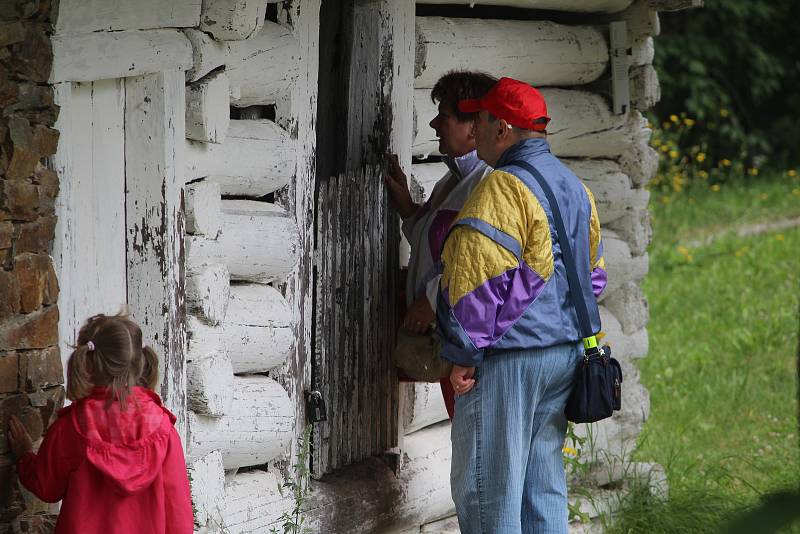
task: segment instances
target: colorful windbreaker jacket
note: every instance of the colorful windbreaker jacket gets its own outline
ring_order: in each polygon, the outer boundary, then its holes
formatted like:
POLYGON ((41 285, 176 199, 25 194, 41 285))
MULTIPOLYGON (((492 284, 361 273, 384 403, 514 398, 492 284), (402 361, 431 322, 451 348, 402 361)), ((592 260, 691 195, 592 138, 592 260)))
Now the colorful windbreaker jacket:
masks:
POLYGON ((442 252, 442 273, 437 309, 437 328, 442 341, 442 357, 462 366, 480 366, 485 356, 506 351, 540 348, 581 340, 576 313, 568 292, 569 287, 551 212, 545 195, 535 179, 521 168, 509 164, 516 160, 523 160, 538 170, 553 190, 567 230, 594 333, 601 329, 597 299, 607 281, 598 216, 592 194, 572 172, 552 154, 546 139, 526 139, 509 148, 501 157, 495 170, 480 182, 453 223, 442 252))

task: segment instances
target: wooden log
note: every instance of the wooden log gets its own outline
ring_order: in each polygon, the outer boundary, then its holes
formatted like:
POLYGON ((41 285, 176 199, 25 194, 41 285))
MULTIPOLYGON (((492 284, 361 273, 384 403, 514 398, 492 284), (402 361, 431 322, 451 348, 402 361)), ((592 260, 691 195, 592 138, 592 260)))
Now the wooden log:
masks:
POLYGON ((292 351, 295 339, 294 326, 289 305, 278 291, 270 286, 249 284, 231 286, 228 312, 224 325, 226 344, 235 373, 246 373, 263 372, 282 364, 292 351))
POLYGON ((192 66, 192 47, 184 34, 177 30, 136 30, 113 32, 98 32, 76 35, 56 35, 52 37, 53 63, 49 83, 55 83, 65 81, 85 81, 136 76, 153 73, 176 70, 184 71, 192 66))
POLYGON ((186 78, 187 82, 195 82, 209 73, 213 70, 225 64, 228 51, 226 44, 216 40, 206 33, 196 29, 187 29, 183 32, 191 44, 192 50, 192 66, 186 71, 186 78))
POLYGON ((637 282, 642 280, 647 273, 648 267, 648 257, 646 253, 639 256, 632 256, 628 244, 614 232, 610 230, 606 230, 603 235, 604 254, 608 275, 608 283, 604 292, 609 294, 613 292, 626 282, 637 282))
POLYGON ((286 512, 290 512, 295 504, 290 491, 284 491, 283 497, 278 488, 283 482, 282 477, 274 472, 255 470, 243 473, 237 473, 225 486, 226 498, 221 510, 222 524, 223 529, 230 534, 263 532, 270 532, 272 528, 281 531, 283 522, 281 516, 286 512))
POLYGON ((406 436, 403 447, 403 454, 406 461, 399 470, 398 478, 403 488, 404 498, 398 505, 396 522, 400 524, 421 525, 436 519, 453 515, 455 509, 450 490, 450 467, 452 455, 450 436, 451 424, 447 421, 423 429, 406 436))
POLYGON ((632 53, 630 58, 629 67, 636 67, 646 65, 651 65, 654 59, 655 51, 653 37, 647 36, 647 37, 637 39, 631 46, 632 53))
POLYGON ((209 239, 208 237, 200 235, 186 235, 184 239, 186 258, 186 264, 188 269, 198 269, 205 265, 225 263, 225 260, 223 256, 221 239, 209 239))
POLYGON ((627 213, 636 193, 631 188, 630 178, 622 172, 618 163, 612 160, 602 159, 566 159, 562 160, 585 184, 593 192, 601 224, 605 224, 618 219, 627 213))
POLYGON ((649 340, 646 328, 641 328, 629 334, 624 333, 620 321, 605 306, 605 301, 600 307, 600 312, 602 327, 602 331, 607 335, 603 338, 602 342, 609 345, 612 349, 615 358, 621 361, 626 361, 647 356, 649 340))
POLYGON ((216 39, 221 41, 238 40, 246 39, 256 34, 263 27, 268 1, 264 0, 206 0, 203 4, 199 28, 204 31, 209 33, 216 39))
POLYGON ((192 315, 187 315, 186 323, 187 325, 187 361, 191 361, 221 356, 226 354, 227 350, 225 344, 224 332, 221 326, 213 326, 208 324, 199 318, 192 315))
POLYGON ((408 435, 421 429, 448 419, 449 417, 447 413, 442 394, 441 387, 438 383, 412 383, 407 386, 403 417, 404 433, 408 435))
POLYGON ((626 282, 619 288, 604 299, 603 304, 614 317, 619 321, 623 335, 630 335, 644 328, 647 324, 649 317, 648 305, 640 285, 634 282, 626 282))
POLYGON ((226 502, 225 493, 225 473, 220 452, 214 451, 207 455, 197 459, 187 469, 190 487, 195 526, 204 526, 211 521, 217 521, 221 520, 220 511, 220 506, 226 502))
POLYGON ((183 240, 185 233, 180 153, 180 144, 184 138, 184 75, 175 70, 126 79, 125 84, 125 175, 131 178, 126 181, 125 219, 126 229, 127 295, 132 317, 142 328, 143 339, 152 343, 157 354, 161 355, 161 394, 165 404, 177 417, 176 428, 181 436, 185 435, 185 414, 186 392, 185 352, 187 345, 185 326, 185 282, 183 240))
POLYGON ((635 189, 630 208, 619 218, 609 223, 607 228, 614 231, 618 235, 625 240, 628 245, 633 256, 638 256, 645 253, 652 237, 652 227, 650 221, 650 213, 647 207, 647 201, 649 198, 649 191, 642 189, 635 189))
POLYGON ((201 317, 207 322, 213 325, 217 325, 225 319, 228 302, 230 283, 230 277, 227 267, 222 264, 210 264, 195 268, 191 267, 187 268, 186 285, 186 302, 188 311, 201 317))
POLYGON ((216 239, 221 231, 221 194, 219 184, 207 180, 186 184, 185 189, 186 233, 205 236, 209 239, 216 239))
POLYGON ((478 2, 472 2, 464 0, 438 0, 432 1, 427 0, 416 2, 420 4, 432 3, 439 4, 472 6, 478 3, 482 5, 504 6, 525 9, 549 10, 566 12, 589 13, 615 13, 625 9, 631 4, 632 0, 549 0, 482 0, 478 2))
POLYGON ((404 462, 396 476, 383 461, 371 458, 312 481, 312 493, 306 508, 307 525, 315 532, 345 532, 350 533, 395 532, 421 525, 454 514, 454 505, 450 496, 449 474, 451 458, 450 423, 440 423, 406 436, 403 451, 404 462))
POLYGON ((230 89, 227 74, 223 71, 216 71, 195 82, 186 86, 186 138, 199 141, 213 143, 223 143, 229 125, 230 117, 229 101, 230 89))
POLYGON ((661 95, 657 72, 652 65, 643 65, 631 69, 630 74, 630 91, 631 105, 633 109, 643 111, 648 109, 655 105, 660 99, 661 95))
POLYGON ((415 77, 415 88, 431 88, 442 75, 453 69, 467 69, 498 73, 539 86, 568 86, 585 84, 596 80, 605 70, 608 59, 608 46, 604 37, 598 29, 586 26, 567 26, 545 21, 525 21, 430 17, 416 17, 417 43, 415 77))
POLYGON ((187 402, 190 409, 196 413, 212 417, 220 417, 229 413, 233 397, 233 369, 230 357, 226 354, 192 360, 187 363, 187 402))
POLYGON ((635 187, 642 188, 657 173, 659 158, 658 154, 649 144, 651 130, 647 126, 647 120, 638 112, 634 112, 630 119, 632 140, 629 146, 620 154, 619 161, 621 169, 630 177, 635 187))
POLYGON ((263 202, 240 200, 222 200, 223 217, 222 250, 232 279, 262 283, 266 283, 285 278, 297 262, 300 236, 294 217, 276 205, 263 202))
POLYGON ((234 377, 233 400, 229 413, 219 418, 213 418, 189 412, 187 456, 192 460, 216 450, 221 451, 225 469, 262 464, 275 459, 287 451, 293 435, 294 415, 294 406, 283 387, 272 379, 262 376, 234 377))
POLYGON ((222 144, 202 143, 187 141, 186 166, 187 180, 204 177, 209 180, 220 184, 221 194, 228 195, 259 197, 275 191, 284 186, 291 180, 295 172, 296 160, 296 146, 287 132, 270 120, 231 120, 225 140, 222 144))
MULTIPOLYGON (((641 114, 637 112, 624 116, 614 115, 604 97, 586 91, 544 88, 542 93, 547 103, 549 113, 552 119, 548 129, 548 140, 554 154, 561 157, 588 157, 611 158, 618 157, 630 148, 634 137, 643 126, 641 114)), ((415 93, 415 107, 418 120, 418 132, 412 148, 414 156, 424 157, 430 154, 438 154, 438 141, 429 123, 437 113, 435 105, 430 102, 429 91, 417 89, 415 93)))
POLYGON ((412 174, 418 184, 422 187, 424 194, 424 199, 430 198, 430 195, 437 182, 445 176, 449 169, 446 164, 439 162, 435 163, 424 163, 412 165, 412 174))
POLYGON ((126 0, 59 0, 54 23, 55 33, 61 35, 105 31, 189 27, 196 26, 200 20, 201 0, 177 0, 166 2, 159 0, 138 0, 134 2, 126 0))
POLYGON ((298 43, 290 29, 267 20, 263 28, 256 36, 245 41, 232 41, 228 43, 227 71, 231 82, 231 104, 240 107, 275 104, 281 95, 287 92, 298 75, 299 61, 298 43))

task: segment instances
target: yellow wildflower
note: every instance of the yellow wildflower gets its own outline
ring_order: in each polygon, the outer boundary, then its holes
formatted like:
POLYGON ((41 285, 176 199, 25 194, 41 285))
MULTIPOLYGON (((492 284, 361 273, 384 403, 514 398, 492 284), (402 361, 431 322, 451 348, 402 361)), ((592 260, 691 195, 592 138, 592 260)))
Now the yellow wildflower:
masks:
POLYGON ((662 128, 666 130, 670 129, 671 125, 672 124, 668 122, 664 122, 663 124, 662 122, 662 128))
POLYGON ((702 163, 706 158, 706 154, 702 152, 701 152, 696 155, 696 159, 697 161, 702 163))
POLYGON ((661 202, 664 204, 668 204, 670 201, 669 197, 665 196, 661 197, 661 202))
POLYGON ((800 196, 800 189, 796 188, 792 190, 792 194, 795 196, 800 196))
POLYGON ((787 171, 787 176, 792 177, 796 177, 797 175, 797 173, 795 169, 791 169, 787 171))
POLYGON ((708 172, 704 170, 700 170, 699 172, 698 170, 698 176, 704 180, 708 179, 709 175, 709 173, 708 172))
POLYGON ((676 247, 676 251, 680 254, 685 256, 689 254, 689 250, 684 246, 680 245, 676 247))
POLYGON ((735 254, 736 257, 742 257, 744 254, 744 249, 740 249, 736 251, 735 254))
POLYGON ((578 454, 577 450, 571 447, 565 446, 564 446, 562 450, 564 454, 572 456, 577 456, 578 454))
POLYGON ((711 186, 711 190, 715 192, 721 191, 720 190, 721 188, 719 184, 714 184, 711 186))
POLYGON ((676 150, 670 150, 669 152, 669 156, 674 159, 675 158, 677 158, 679 154, 676 150))
POLYGON ((760 194, 760 199, 763 200, 767 200, 769 198, 769 194, 767 193, 764 193, 760 194))
POLYGON ((757 176, 759 173, 759 169, 754 167, 752 167, 748 169, 748 174, 752 176, 757 176))
POLYGON ((666 144, 664 144, 660 146, 660 150, 663 152, 668 152, 669 150, 669 146, 666 144))
POLYGON ((785 238, 783 234, 778 234, 775 236, 776 240, 780 241, 784 241, 785 238))
POLYGON ((693 262, 693 256, 690 254, 686 256, 686 261, 690 263, 693 262))
POLYGON ((725 108, 721 108, 719 112, 721 117, 723 117, 724 118, 729 116, 729 111, 725 108))
POLYGON ((731 166, 732 162, 728 159, 722 159, 720 162, 721 166, 726 167, 727 167, 731 166))
POLYGON ((671 116, 670 114, 669 120, 674 123, 678 123, 679 121, 679 119, 677 115, 673 114, 671 116))
POLYGON ((695 123, 695 121, 693 119, 689 118, 685 118, 683 121, 684 125, 685 125, 688 127, 692 127, 695 123))

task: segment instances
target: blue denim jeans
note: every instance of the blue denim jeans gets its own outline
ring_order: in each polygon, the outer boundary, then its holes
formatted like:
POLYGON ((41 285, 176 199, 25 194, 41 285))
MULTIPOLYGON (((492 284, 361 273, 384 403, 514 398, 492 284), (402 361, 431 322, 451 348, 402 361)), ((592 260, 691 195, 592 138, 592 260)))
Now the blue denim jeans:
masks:
POLYGON ((451 489, 462 534, 505 534, 528 533, 566 534, 568 529, 567 491, 562 455, 567 423, 564 412, 582 350, 579 343, 530 350, 496 353, 488 356, 476 371, 476 384, 469 393, 456 396, 451 435, 453 451, 451 473, 451 489))

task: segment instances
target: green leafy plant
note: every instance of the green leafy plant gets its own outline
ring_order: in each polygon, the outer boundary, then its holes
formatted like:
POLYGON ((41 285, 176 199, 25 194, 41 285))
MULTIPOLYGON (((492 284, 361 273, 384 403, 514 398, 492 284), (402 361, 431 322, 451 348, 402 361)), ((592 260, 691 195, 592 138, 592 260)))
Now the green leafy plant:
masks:
MULTIPOLYGON (((296 534, 312 532, 303 526, 304 521, 303 508, 310 492, 310 474, 308 463, 310 448, 312 425, 307 425, 302 435, 298 440, 298 454, 296 462, 292 467, 291 477, 283 484, 278 486, 279 493, 284 497, 288 491, 294 499, 294 505, 291 512, 284 512, 281 517, 282 525, 282 534, 296 534)), ((279 534, 278 530, 274 527, 269 531, 273 534, 279 534)))
MULTIPOLYGON (((570 422, 567 428, 565 443, 562 449, 564 466, 567 478, 581 478, 588 468, 587 464, 581 457, 582 449, 586 439, 577 435, 575 431, 575 425, 570 422)), ((568 502, 568 516, 570 521, 588 522, 590 519, 589 515, 581 510, 582 500, 576 498, 573 502, 568 502)))

